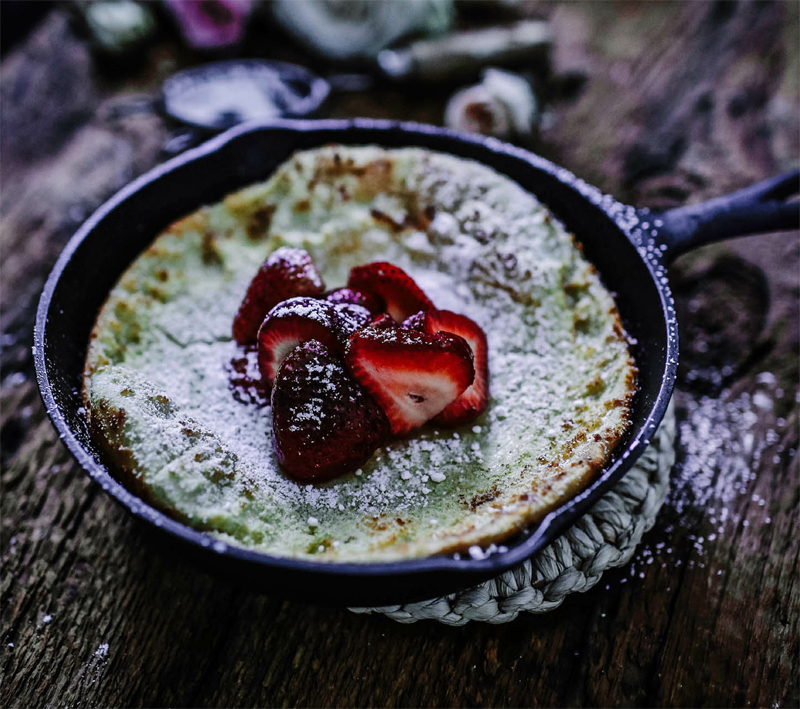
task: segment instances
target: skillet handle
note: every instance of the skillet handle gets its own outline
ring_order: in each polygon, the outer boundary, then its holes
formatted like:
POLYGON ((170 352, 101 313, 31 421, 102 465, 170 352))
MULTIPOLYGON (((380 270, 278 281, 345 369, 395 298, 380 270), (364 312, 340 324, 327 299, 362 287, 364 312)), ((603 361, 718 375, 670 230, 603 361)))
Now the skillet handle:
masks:
POLYGON ((800 170, 794 170, 733 193, 698 204, 680 207, 658 214, 647 214, 647 220, 657 225, 657 240, 666 247, 665 258, 667 262, 687 251, 709 243, 733 237, 753 234, 796 229, 800 228, 800 202, 787 200, 800 192, 800 170))

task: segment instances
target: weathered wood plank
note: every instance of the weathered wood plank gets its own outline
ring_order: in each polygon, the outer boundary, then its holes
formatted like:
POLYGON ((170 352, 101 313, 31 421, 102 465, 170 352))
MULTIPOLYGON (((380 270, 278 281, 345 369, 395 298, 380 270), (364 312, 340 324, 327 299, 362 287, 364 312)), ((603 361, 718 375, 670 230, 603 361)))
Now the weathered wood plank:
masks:
MULTIPOLYGON (((98 79, 84 45, 55 11, 24 45, 7 56, 1 65, 3 190, 0 200, 2 371, 0 414, 2 469, 0 509, 0 702, 4 705, 294 705, 298 706, 607 705, 797 705, 800 701, 800 541, 800 473, 797 460, 800 332, 800 240, 797 233, 745 239, 683 257, 672 271, 685 348, 678 400, 684 434, 672 495, 634 563, 552 613, 496 627, 475 624, 453 629, 426 622, 404 627, 386 619, 280 601, 232 587, 162 553, 68 458, 37 399, 30 358, 33 307, 48 269, 79 221, 117 188, 156 162, 169 128, 148 111, 121 117, 113 108, 135 92, 153 91, 160 76, 186 58, 167 40, 153 48, 148 64, 130 77, 98 79)), ((532 10, 550 15, 557 34, 555 71, 581 70, 589 78, 576 98, 553 105, 559 118, 537 141, 536 148, 609 192, 638 204, 659 207, 721 194, 796 164, 799 157, 798 3, 589 3, 533 6, 532 10)), ((335 115, 385 115, 438 122, 442 101, 381 91, 343 98, 331 106, 335 115)))

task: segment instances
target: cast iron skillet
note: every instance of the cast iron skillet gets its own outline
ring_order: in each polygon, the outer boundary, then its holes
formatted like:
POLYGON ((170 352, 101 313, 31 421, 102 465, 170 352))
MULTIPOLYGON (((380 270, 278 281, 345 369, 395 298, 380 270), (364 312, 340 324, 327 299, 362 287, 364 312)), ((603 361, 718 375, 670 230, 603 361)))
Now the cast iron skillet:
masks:
POLYGON ((798 172, 779 177, 725 197, 657 215, 623 205, 550 162, 498 140, 464 135, 424 125, 368 120, 332 121, 279 120, 236 128, 161 165, 127 186, 95 212, 69 242, 47 281, 37 312, 34 351, 38 383, 47 411, 67 447, 94 480, 159 537, 160 543, 223 578, 273 594, 323 603, 362 606, 393 604, 444 595, 493 577, 523 561, 554 540, 608 490, 639 458, 664 414, 674 386, 678 357, 677 324, 664 264, 683 251, 711 241, 744 234, 797 228, 800 223, 798 204, 784 200, 798 191, 798 172), (121 273, 160 231, 176 219, 249 183, 264 179, 294 151, 332 143, 375 144, 387 147, 419 146, 479 161, 505 174, 539 197, 575 233, 616 299, 625 328, 635 340, 634 353, 639 370, 639 391, 634 404, 632 429, 610 464, 589 488, 548 515, 542 523, 507 544, 509 550, 480 559, 441 556, 391 563, 337 564, 279 558, 219 543, 149 507, 117 482, 103 464, 88 435, 80 393, 86 345, 97 313, 121 273))

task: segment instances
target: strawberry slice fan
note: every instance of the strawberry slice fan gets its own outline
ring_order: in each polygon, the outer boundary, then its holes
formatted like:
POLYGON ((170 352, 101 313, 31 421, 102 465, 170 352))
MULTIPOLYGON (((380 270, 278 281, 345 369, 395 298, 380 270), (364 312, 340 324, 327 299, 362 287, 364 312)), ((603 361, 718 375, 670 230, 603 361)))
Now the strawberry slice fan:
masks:
POLYGON ((285 474, 302 483, 323 483, 359 468, 390 436, 407 437, 430 421, 443 427, 455 427, 472 421, 486 409, 489 397, 488 341, 483 330, 467 316, 438 309, 407 273, 393 264, 378 262, 352 268, 346 287, 327 292, 308 252, 283 246, 272 253, 253 279, 233 323, 233 338, 243 347, 256 343, 261 390, 271 391, 273 448, 285 474))
MULTIPOLYGON (((302 483, 326 482, 362 466, 390 436, 407 437, 429 422, 441 428, 461 426, 477 418, 488 407, 490 378, 488 343, 484 331, 466 315, 438 309, 407 273, 393 264, 379 262, 353 268, 346 286, 326 293, 322 280, 306 251, 281 247, 270 256, 251 283, 234 323, 234 338, 242 345, 257 344, 262 387, 271 389, 273 447, 285 474, 302 483)), ((533 558, 495 579, 463 592, 418 603, 377 608, 350 608, 356 613, 379 613, 405 624, 428 618, 450 625, 462 625, 470 621, 501 623, 515 619, 521 612, 542 613, 557 607, 569 593, 588 590, 599 581, 604 570, 628 563, 645 531, 651 528, 665 498, 674 457, 675 417, 670 407, 650 446, 633 469, 565 534, 533 558)), ((467 554, 476 559, 492 551, 475 546, 467 554)))

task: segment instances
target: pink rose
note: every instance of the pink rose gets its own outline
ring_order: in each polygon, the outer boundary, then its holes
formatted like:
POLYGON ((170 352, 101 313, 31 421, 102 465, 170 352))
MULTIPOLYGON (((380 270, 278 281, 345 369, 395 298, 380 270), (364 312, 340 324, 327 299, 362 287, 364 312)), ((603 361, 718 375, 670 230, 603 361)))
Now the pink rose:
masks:
POLYGON ((244 33, 246 21, 251 11, 254 0, 164 0, 165 4, 176 20, 185 41, 191 46, 198 49, 208 49, 225 47, 235 44, 241 40, 244 33))

